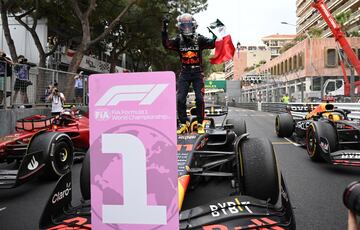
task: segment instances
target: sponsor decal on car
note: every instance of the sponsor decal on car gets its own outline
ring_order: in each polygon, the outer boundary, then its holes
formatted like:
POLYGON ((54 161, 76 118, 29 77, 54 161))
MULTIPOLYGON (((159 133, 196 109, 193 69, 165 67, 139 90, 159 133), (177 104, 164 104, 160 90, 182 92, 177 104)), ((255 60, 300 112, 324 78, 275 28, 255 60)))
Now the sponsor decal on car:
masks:
POLYGON ((55 193, 52 198, 52 203, 54 204, 60 201, 66 197, 71 194, 71 190, 72 190, 71 186, 71 182, 67 183, 66 184, 66 189, 65 189, 62 191, 55 193))
POLYGON ((258 219, 254 218, 249 221, 252 223, 247 226, 245 226, 229 227, 223 224, 217 224, 205 226, 202 227, 203 230, 239 230, 245 227, 245 229, 259 229, 264 230, 273 229, 280 230, 284 230, 284 228, 277 226, 276 227, 277 222, 268 218, 262 218, 258 219), (267 228, 263 226, 269 225, 272 227, 267 228), (257 228, 260 227, 262 228, 257 228))
POLYGON ((33 156, 30 162, 27 167, 30 171, 34 170, 39 166, 39 162, 36 160, 35 156, 33 156))
POLYGON ((235 214, 242 212, 245 212, 252 213, 252 212, 247 205, 251 204, 249 203, 251 202, 240 202, 238 198, 235 198, 234 201, 231 201, 222 203, 218 203, 209 205, 209 209, 210 207, 212 217, 218 217, 222 215, 226 215, 224 216, 235 214))
POLYGON ((296 128, 298 128, 304 130, 305 130, 311 125, 312 121, 304 120, 302 121, 300 121, 296 123, 296 128))
POLYGON ((359 153, 349 152, 343 152, 341 156, 342 159, 360 159, 360 151, 359 153))
POLYGON ((324 152, 328 153, 329 151, 329 143, 327 139, 323 137, 320 137, 320 144, 319 144, 323 152, 324 152))

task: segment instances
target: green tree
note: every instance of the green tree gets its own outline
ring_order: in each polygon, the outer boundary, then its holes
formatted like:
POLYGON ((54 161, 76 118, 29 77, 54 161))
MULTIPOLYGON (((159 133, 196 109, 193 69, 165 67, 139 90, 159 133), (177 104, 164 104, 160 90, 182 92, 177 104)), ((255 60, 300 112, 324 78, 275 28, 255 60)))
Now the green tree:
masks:
POLYGON ((8 18, 8 14, 11 9, 16 5, 16 1, 8 0, 0 0, 0 10, 2 25, 4 33, 5 38, 10 51, 10 55, 13 61, 17 62, 17 54, 15 45, 10 32, 8 18))
POLYGON ((346 25, 345 25, 349 20, 352 13, 351 10, 348 11, 340 13, 335 16, 335 19, 340 26, 343 32, 346 33, 349 28, 349 23, 346 25))
POLYGON ((320 38, 322 36, 323 30, 317 27, 314 26, 310 28, 308 32, 309 36, 312 38, 320 38))

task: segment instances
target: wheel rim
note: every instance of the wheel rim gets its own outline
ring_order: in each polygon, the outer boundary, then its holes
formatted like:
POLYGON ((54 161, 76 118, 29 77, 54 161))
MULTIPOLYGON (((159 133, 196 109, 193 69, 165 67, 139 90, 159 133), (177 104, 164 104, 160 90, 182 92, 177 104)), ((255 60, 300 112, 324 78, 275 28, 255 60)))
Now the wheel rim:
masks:
POLYGON ((307 147, 308 153, 310 156, 314 156, 314 155, 316 151, 317 140, 316 140, 314 128, 311 126, 310 126, 308 134, 308 138, 307 143, 308 141, 307 147))
POLYGON ((66 162, 66 161, 68 157, 68 152, 66 148, 62 148, 62 149, 59 153, 60 161, 62 162, 66 162))
POLYGON ((59 151, 54 154, 54 159, 53 163, 56 169, 57 172, 61 174, 65 173, 69 168, 71 164, 70 160, 71 160, 70 154, 69 150, 67 146, 63 146, 59 151))

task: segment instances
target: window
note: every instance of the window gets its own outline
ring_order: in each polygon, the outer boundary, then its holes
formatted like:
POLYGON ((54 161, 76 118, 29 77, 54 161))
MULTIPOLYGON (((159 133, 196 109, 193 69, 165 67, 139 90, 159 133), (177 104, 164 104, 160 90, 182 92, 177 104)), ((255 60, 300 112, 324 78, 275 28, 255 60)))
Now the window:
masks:
POLYGON ((298 54, 298 67, 302 69, 303 69, 304 65, 303 63, 303 59, 304 57, 303 52, 302 52, 298 54))
POLYGON ((335 91, 335 82, 333 81, 330 82, 329 81, 326 87, 325 92, 325 93, 329 93, 330 92, 335 91))
POLYGON ((337 57, 336 50, 334 49, 326 49, 326 58, 325 56, 326 67, 333 67, 337 66, 337 57))
POLYGON ((288 60, 285 60, 285 64, 284 73, 287 73, 288 71, 288 60))
POLYGON ((336 83, 336 89, 338 89, 342 87, 343 85, 343 81, 341 80, 337 80, 336 83))
POLYGON ((293 66, 294 70, 297 70, 298 66, 296 65, 298 65, 297 60, 297 56, 294 56, 293 59, 293 66))
POLYGON ((289 60, 289 71, 292 71, 293 70, 293 66, 292 63, 293 65, 293 60, 291 57, 289 60))

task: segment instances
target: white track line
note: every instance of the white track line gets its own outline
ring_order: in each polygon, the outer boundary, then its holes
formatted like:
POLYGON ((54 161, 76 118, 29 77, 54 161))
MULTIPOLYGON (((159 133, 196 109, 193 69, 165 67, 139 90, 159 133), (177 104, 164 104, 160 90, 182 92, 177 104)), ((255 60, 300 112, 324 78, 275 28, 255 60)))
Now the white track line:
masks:
POLYGON ((299 147, 300 146, 302 145, 297 143, 296 143, 287 138, 283 138, 295 146, 299 147))
POLYGON ((5 210, 7 208, 5 207, 1 208, 0 207, 0 212, 5 210))

